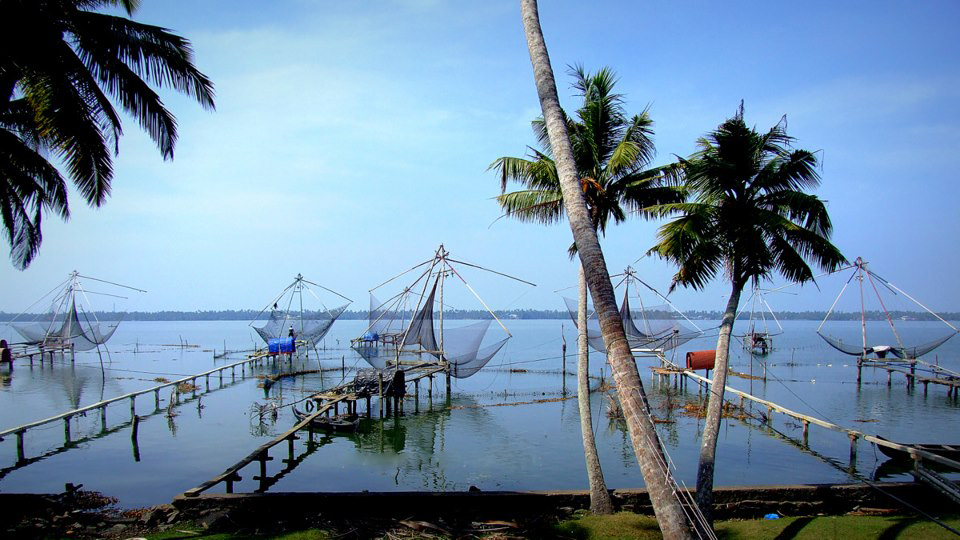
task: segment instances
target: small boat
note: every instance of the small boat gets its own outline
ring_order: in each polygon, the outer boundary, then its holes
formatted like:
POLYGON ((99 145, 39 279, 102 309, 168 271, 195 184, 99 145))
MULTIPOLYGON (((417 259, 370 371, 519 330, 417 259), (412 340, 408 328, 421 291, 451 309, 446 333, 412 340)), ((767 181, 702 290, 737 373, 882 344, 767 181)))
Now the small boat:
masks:
MULTIPOLYGON (((314 418, 310 423, 311 427, 329 431, 344 432, 354 432, 358 429, 360 422, 359 416, 350 414, 343 414, 330 417, 321 415, 314 418)), ((293 412, 298 421, 301 422, 312 416, 312 414, 298 410, 294 405, 293 412)))
MULTIPOLYGON (((920 444, 916 443, 912 444, 895 443, 910 447, 943 457, 956 461, 960 461, 960 444, 941 444, 937 443, 931 444, 920 444)), ((877 445, 880 451, 889 458, 896 460, 911 460, 912 458, 908 451, 891 448, 881 445, 877 445)), ((892 442, 882 437, 878 435, 877 438, 885 441, 892 442)))

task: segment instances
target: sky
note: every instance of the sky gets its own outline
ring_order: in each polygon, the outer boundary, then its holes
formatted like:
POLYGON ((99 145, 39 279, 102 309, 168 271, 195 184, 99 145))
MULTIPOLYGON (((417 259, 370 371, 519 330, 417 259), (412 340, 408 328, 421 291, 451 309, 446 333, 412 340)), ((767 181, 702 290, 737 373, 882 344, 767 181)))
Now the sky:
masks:
MULTIPOLYGON (((186 97, 160 92, 179 121, 175 160, 167 161, 131 118, 126 116, 110 199, 100 209, 91 209, 72 191, 69 222, 47 215, 40 254, 25 272, 0 262, 0 311, 19 314, 73 271, 147 290, 113 307, 141 311, 263 308, 299 273, 354 300, 353 309, 367 309, 367 290, 424 260, 442 243, 453 257, 537 283, 534 288, 474 271, 464 276, 492 309, 563 309, 558 291, 576 285, 576 266, 565 254, 572 237, 566 222, 548 227, 502 219, 495 200, 500 180, 487 166, 500 156, 524 156, 536 142, 529 124, 540 112, 517 1, 406 0, 367 2, 312 0, 145 0, 134 19, 169 28, 192 41, 196 65, 216 83, 216 112, 205 111, 186 97)), ((629 114, 648 108, 656 126, 657 165, 694 152, 696 140, 733 115, 743 99, 747 123, 765 132, 784 116, 797 147, 819 152, 822 184, 815 194, 826 200, 834 226, 833 241, 850 260, 862 256, 876 272, 936 311, 960 311, 957 244, 960 147, 959 3, 943 1, 755 2, 543 2, 539 11, 563 106, 571 112, 578 104, 567 67, 613 68, 629 114)), ((611 274, 631 265, 648 284, 666 294, 675 268, 644 253, 654 244, 658 223, 633 218, 609 229, 601 241, 611 274)), ((775 310, 826 310, 843 285, 846 273, 766 297, 775 310)), ((679 289, 669 297, 681 309, 723 310, 730 286, 720 277, 703 291, 679 289)), ((453 307, 475 308, 467 296, 453 307)))

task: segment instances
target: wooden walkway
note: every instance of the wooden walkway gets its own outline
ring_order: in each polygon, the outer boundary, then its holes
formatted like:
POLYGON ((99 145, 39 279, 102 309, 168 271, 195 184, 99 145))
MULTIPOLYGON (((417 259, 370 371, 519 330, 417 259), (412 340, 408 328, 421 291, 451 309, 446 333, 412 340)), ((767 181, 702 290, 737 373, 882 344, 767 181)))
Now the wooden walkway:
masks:
MULTIPOLYGON (((265 490, 270 480, 267 474, 267 461, 271 461, 275 458, 269 456, 269 449, 287 440, 288 446, 289 462, 294 461, 294 442, 299 439, 297 432, 310 426, 314 419, 329 412, 337 404, 348 399, 349 395, 343 394, 324 404, 308 417, 294 425, 291 429, 257 448, 247 456, 228 468, 220 474, 198 486, 184 492, 185 497, 195 497, 222 482, 225 483, 226 493, 233 493, 233 483, 242 480, 239 471, 254 461, 258 461, 260 465, 260 474, 252 478, 258 480, 261 485, 260 489, 265 490)), ((314 432, 310 430, 310 437, 314 432)))
MULTIPOLYGON (((934 473, 922 465, 926 461, 937 463, 960 472, 960 462, 909 446, 903 445, 850 429, 807 415, 802 414, 739 390, 726 386, 725 391, 740 397, 740 407, 743 408, 745 399, 767 407, 768 411, 766 422, 770 423, 774 412, 799 420, 803 423, 803 445, 807 447, 810 423, 830 430, 846 434, 850 441, 850 466, 854 467, 857 456, 857 440, 861 438, 867 442, 908 453, 914 461, 914 476, 960 503, 960 487, 934 473)), ((714 381, 685 369, 683 375, 692 379, 708 388, 712 387, 714 381)))
POLYGON ((136 398, 145 394, 154 393, 154 409, 160 409, 160 391, 166 388, 175 387, 178 395, 180 385, 186 383, 191 384, 191 389, 188 393, 196 393, 197 388, 196 383, 198 379, 205 378, 208 392, 210 388, 210 375, 217 375, 222 386, 225 371, 230 369, 232 378, 236 378, 236 368, 241 367, 241 376, 245 378, 247 364, 257 364, 267 357, 263 355, 251 355, 244 360, 234 363, 225 365, 197 374, 188 376, 174 381, 161 384, 142 390, 129 393, 68 411, 43 419, 0 431, 0 441, 11 435, 16 435, 17 441, 17 458, 19 463, 25 460, 24 447, 24 437, 28 430, 58 421, 63 421, 65 444, 71 444, 71 419, 90 411, 99 410, 102 427, 106 430, 107 420, 107 407, 111 404, 129 399, 130 420, 134 421, 136 417, 136 398))
MULTIPOLYGON (((259 474, 251 477, 259 482, 256 492, 264 492, 302 461, 303 457, 297 458, 294 452, 294 442, 299 439, 296 433, 307 428, 311 443, 315 432, 311 427, 313 420, 322 415, 338 414, 341 402, 345 405, 349 414, 357 414, 357 402, 362 398, 366 400, 366 416, 371 417, 371 393, 365 393, 361 396, 351 391, 351 384, 350 383, 314 394, 304 400, 314 404, 315 412, 282 434, 262 445, 215 477, 187 491, 183 495, 190 498, 195 497, 219 484, 224 482, 226 493, 233 493, 234 483, 243 479, 239 474, 241 470, 255 461, 259 463, 259 474), (267 462, 275 459, 269 455, 270 449, 287 441, 288 457, 282 461, 287 466, 274 476, 267 476, 267 462)), ((423 365, 415 367, 406 372, 414 374, 409 378, 405 378, 405 384, 413 383, 415 391, 415 404, 419 408, 419 382, 425 378, 429 381, 428 395, 432 396, 434 375, 445 372, 445 367, 434 365, 423 365)), ((389 381, 384 381, 381 371, 380 376, 378 396, 381 417, 390 414, 390 404, 392 400, 394 410, 399 413, 402 409, 402 394, 395 393, 390 396, 384 395, 384 389, 389 381)))

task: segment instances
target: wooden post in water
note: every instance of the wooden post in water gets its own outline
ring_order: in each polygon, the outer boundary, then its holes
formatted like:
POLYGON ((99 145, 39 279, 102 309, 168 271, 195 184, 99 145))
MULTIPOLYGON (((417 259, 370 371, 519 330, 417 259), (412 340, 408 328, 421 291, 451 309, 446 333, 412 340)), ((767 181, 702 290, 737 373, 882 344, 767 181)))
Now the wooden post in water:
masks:
POLYGON ((18 463, 22 463, 25 459, 24 448, 24 437, 25 429, 20 431, 16 432, 17 442, 17 459, 18 463))
POLYGON ((563 325, 561 325, 562 351, 562 394, 565 395, 567 394, 566 383, 566 354, 567 346, 563 329, 563 325))
POLYGON ((855 469, 856 462, 857 458, 857 441, 859 434, 853 432, 849 432, 848 436, 850 439, 850 468, 855 469))
POLYGON ((380 411, 380 418, 383 418, 384 414, 383 391, 383 376, 382 371, 378 371, 378 399, 380 411))
POLYGON ((106 410, 106 405, 104 405, 100 407, 101 432, 102 431, 106 431, 107 427, 106 410))
POLYGON ((71 417, 67 416, 63 418, 64 422, 64 432, 65 444, 70 444, 71 440, 70 421, 71 417))
POLYGON ((131 420, 136 416, 135 403, 135 395, 134 395, 130 397, 130 406, 131 420))
POLYGON ((809 421, 805 419, 802 419, 803 425, 803 444, 804 446, 808 446, 809 421))

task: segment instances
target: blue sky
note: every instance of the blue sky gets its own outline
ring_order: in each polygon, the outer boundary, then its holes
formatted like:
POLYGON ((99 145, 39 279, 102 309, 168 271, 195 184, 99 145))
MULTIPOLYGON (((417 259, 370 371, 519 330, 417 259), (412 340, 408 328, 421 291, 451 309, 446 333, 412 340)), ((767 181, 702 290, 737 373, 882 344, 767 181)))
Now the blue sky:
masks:
MULTIPOLYGON (((499 155, 521 156, 534 141, 529 123, 540 113, 516 1, 448 2, 421 0, 382 2, 187 0, 146 0, 135 19, 169 28, 193 41, 197 64, 217 85, 217 112, 209 113, 181 96, 163 94, 178 118, 180 138, 174 161, 166 161, 132 120, 126 120, 110 201, 99 210, 89 209, 74 195, 70 222, 46 219, 41 254, 26 272, 0 264, 0 310, 19 313, 73 270, 149 290, 125 307, 139 310, 260 308, 299 273, 355 299, 354 308, 365 309, 367 289, 429 257, 441 242, 455 256, 536 282, 534 289, 477 276, 476 290, 495 308, 563 308, 556 290, 576 284, 576 266, 565 256, 571 237, 566 223, 549 228, 497 218, 498 177, 485 168, 499 155)), ((960 310, 956 275, 960 154, 960 71, 955 30, 960 22, 960 4, 949 2, 542 2, 540 15, 565 108, 577 106, 565 66, 579 63, 592 71, 607 65, 615 70, 630 113, 648 106, 655 123, 659 164, 693 151, 696 139, 729 117, 744 99, 747 122, 765 131, 786 113, 789 132, 802 148, 821 151, 823 184, 817 195, 827 200, 835 228, 834 241, 850 259, 863 255, 873 269, 935 310, 960 310)), ((640 256, 653 244, 657 223, 634 220, 609 229, 602 243, 612 273, 631 263, 650 284, 666 291, 673 271, 666 263, 640 256)), ((778 309, 827 309, 843 283, 837 277, 821 279, 821 292, 812 287, 767 299, 778 309)), ((723 309, 729 287, 720 280, 702 292, 679 290, 672 297, 682 309, 723 309)))

